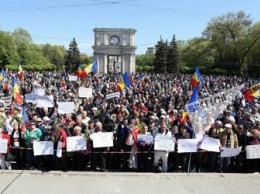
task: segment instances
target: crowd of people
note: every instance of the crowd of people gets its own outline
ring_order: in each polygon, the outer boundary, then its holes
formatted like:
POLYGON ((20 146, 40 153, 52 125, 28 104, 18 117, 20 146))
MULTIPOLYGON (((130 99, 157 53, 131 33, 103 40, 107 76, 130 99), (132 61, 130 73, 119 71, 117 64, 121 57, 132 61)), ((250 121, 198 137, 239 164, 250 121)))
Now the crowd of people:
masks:
MULTIPOLYGON (((194 88, 190 85, 191 75, 157 74, 144 74, 138 73, 129 75, 132 85, 121 90, 119 97, 106 99, 106 95, 117 92, 118 77, 113 74, 102 74, 88 75, 84 80, 70 81, 67 74, 64 81, 61 77, 62 73, 47 72, 43 73, 34 72, 25 72, 22 80, 18 82, 23 103, 18 105, 14 98, 8 110, 2 100, 0 111, 0 138, 8 140, 8 149, 6 154, 0 154, 0 163, 1 169, 15 169, 46 170, 105 171, 168 172, 226 172, 249 173, 260 172, 260 159, 247 159, 245 149, 247 145, 255 145, 260 144, 260 105, 257 98, 252 102, 248 102, 243 95, 243 91, 248 87, 258 83, 257 79, 245 79, 241 77, 213 76, 214 75, 204 76, 204 80, 200 84, 199 95, 201 99, 220 93, 235 86, 246 84, 219 114, 217 118, 211 119, 206 117, 199 123, 205 136, 220 139, 220 150, 224 147, 233 148, 243 146, 240 154, 234 157, 221 158, 219 152, 208 152, 198 149, 198 153, 178 153, 178 140, 196 138, 196 128, 189 118, 184 118, 185 107, 191 96, 194 88), (162 151, 154 150, 154 141, 146 142, 138 138, 138 134, 151 134, 154 139, 157 135, 174 137, 175 151, 162 151), (45 96, 53 96, 53 107, 38 107, 36 103, 27 103, 24 95, 32 93, 36 87, 45 89, 45 96), (62 156, 51 155, 43 156, 34 156, 32 146, 35 141, 52 141, 56 151, 58 145, 62 150, 62 156), (113 147, 93 148, 92 133, 113 132, 113 147), (66 138, 72 136, 85 137, 87 141, 87 150, 72 152, 66 152, 66 138), (58 102, 74 102, 74 113, 59 114, 58 102), (79 87, 92 88, 92 98, 80 98, 78 94, 79 87), (25 113, 29 121, 24 122, 25 113)), ((6 97, 11 96, 12 92, 11 80, 17 74, 13 72, 8 72, 0 87, 6 97)))

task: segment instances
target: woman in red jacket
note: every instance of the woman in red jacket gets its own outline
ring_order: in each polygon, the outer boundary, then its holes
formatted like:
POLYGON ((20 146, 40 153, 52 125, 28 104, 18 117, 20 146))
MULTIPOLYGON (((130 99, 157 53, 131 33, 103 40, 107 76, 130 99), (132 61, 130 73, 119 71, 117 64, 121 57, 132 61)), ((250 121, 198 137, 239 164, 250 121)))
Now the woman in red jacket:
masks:
MULTIPOLYGON (((10 161, 6 161, 5 158, 6 158, 6 154, 4 153, 0 153, 0 165, 2 170, 6 170, 7 169, 11 170, 11 165, 10 161)), ((7 141, 7 153, 11 152, 10 151, 10 147, 9 149, 10 143, 10 136, 9 136, 7 131, 6 131, 1 128, 0 129, 0 139, 2 140, 6 139, 7 141)))

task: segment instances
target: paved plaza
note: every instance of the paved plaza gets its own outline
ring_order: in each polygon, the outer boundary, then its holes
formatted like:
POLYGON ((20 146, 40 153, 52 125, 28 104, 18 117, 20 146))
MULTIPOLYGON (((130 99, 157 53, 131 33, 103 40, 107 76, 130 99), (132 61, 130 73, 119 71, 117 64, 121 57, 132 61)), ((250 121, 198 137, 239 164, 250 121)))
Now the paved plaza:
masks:
POLYGON ((8 194, 19 193, 33 194, 72 193, 88 193, 93 194, 98 193, 103 194, 113 194, 118 193, 125 194, 132 193, 150 194, 154 193, 158 194, 169 193, 176 193, 180 194, 185 193, 216 193, 229 194, 227 193, 244 194, 255 193, 260 190, 260 174, 230 174, 208 173, 194 173, 190 174, 182 173, 162 173, 158 174, 150 173, 118 173, 110 172, 104 173, 100 172, 53 172, 43 173, 40 171, 19 171, 13 170, 11 171, 0 171, 0 193, 8 194))

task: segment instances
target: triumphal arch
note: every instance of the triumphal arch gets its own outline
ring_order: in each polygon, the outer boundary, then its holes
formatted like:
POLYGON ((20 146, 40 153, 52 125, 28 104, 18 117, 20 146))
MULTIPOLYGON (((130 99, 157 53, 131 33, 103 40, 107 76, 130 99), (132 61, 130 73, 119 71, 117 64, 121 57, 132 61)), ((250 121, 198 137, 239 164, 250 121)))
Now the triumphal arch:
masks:
POLYGON ((135 52, 136 48, 135 43, 135 37, 136 29, 127 28, 94 28, 95 41, 93 46, 94 54, 94 58, 98 63, 98 72, 101 73, 118 72, 122 72, 122 73, 126 72, 130 73, 135 72, 135 52))

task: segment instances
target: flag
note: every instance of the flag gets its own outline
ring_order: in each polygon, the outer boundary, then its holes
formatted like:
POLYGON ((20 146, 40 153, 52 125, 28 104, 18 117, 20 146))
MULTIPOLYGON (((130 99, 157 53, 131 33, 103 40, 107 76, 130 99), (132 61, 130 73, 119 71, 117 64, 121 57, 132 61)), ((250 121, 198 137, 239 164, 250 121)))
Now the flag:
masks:
POLYGON ((116 91, 121 91, 123 88, 128 87, 132 84, 131 83, 129 79, 128 74, 126 71, 122 76, 121 75, 119 79, 118 77, 119 81, 117 87, 116 86, 116 91))
POLYGON ((66 88, 66 84, 65 79, 62 75, 61 80, 61 86, 64 88, 66 88))
POLYGON ((19 80, 20 82, 23 78, 23 72, 22 67, 20 61, 18 61, 18 74, 19 80))
POLYGON ((97 72, 98 70, 98 65, 96 60, 95 60, 92 65, 91 72, 97 72))
POLYGON ((122 77, 119 78, 119 83, 117 84, 116 91, 120 91, 126 87, 125 83, 124 82, 122 77))
POLYGON ((185 111, 183 112, 182 113, 182 118, 186 121, 187 121, 188 115, 189 114, 185 111))
POLYGON ((6 74, 4 70, 2 68, 2 71, 0 73, 0 79, 1 81, 5 79, 3 78, 6 77, 6 74))
POLYGON ((25 124, 29 121, 28 116, 26 112, 26 107, 24 106, 22 106, 22 114, 23 120, 25 124))
POLYGON ((198 110, 198 106, 199 100, 198 102, 199 97, 198 99, 199 95, 199 86, 196 86, 196 87, 193 92, 191 98, 189 102, 186 106, 186 110, 187 114, 189 112, 196 112, 194 111, 198 110))
POLYGON ((92 72, 97 72, 98 70, 97 61, 96 60, 91 64, 89 65, 84 69, 87 74, 91 73, 92 72))
POLYGON ((81 79, 85 79, 83 78, 87 77, 87 74, 85 70, 83 70, 83 68, 81 64, 79 64, 77 72, 77 76, 81 79))
POLYGON ((259 90, 260 88, 260 83, 259 83, 257 84, 256 84, 253 86, 247 89, 244 93, 244 95, 245 99, 246 99, 251 102, 254 101, 254 98, 260 96, 259 90))
POLYGON ((13 89, 13 96, 14 100, 17 104, 21 105, 23 102, 19 89, 17 82, 17 81, 16 77, 13 77, 12 85, 13 89))
POLYGON ((198 67, 196 67, 196 68, 191 81, 191 85, 194 87, 196 87, 198 84, 199 83, 203 81, 203 78, 199 71, 198 67))
POLYGON ((123 75, 123 80, 125 84, 126 87, 129 87, 131 85, 131 81, 130 80, 127 72, 126 71, 123 75))

